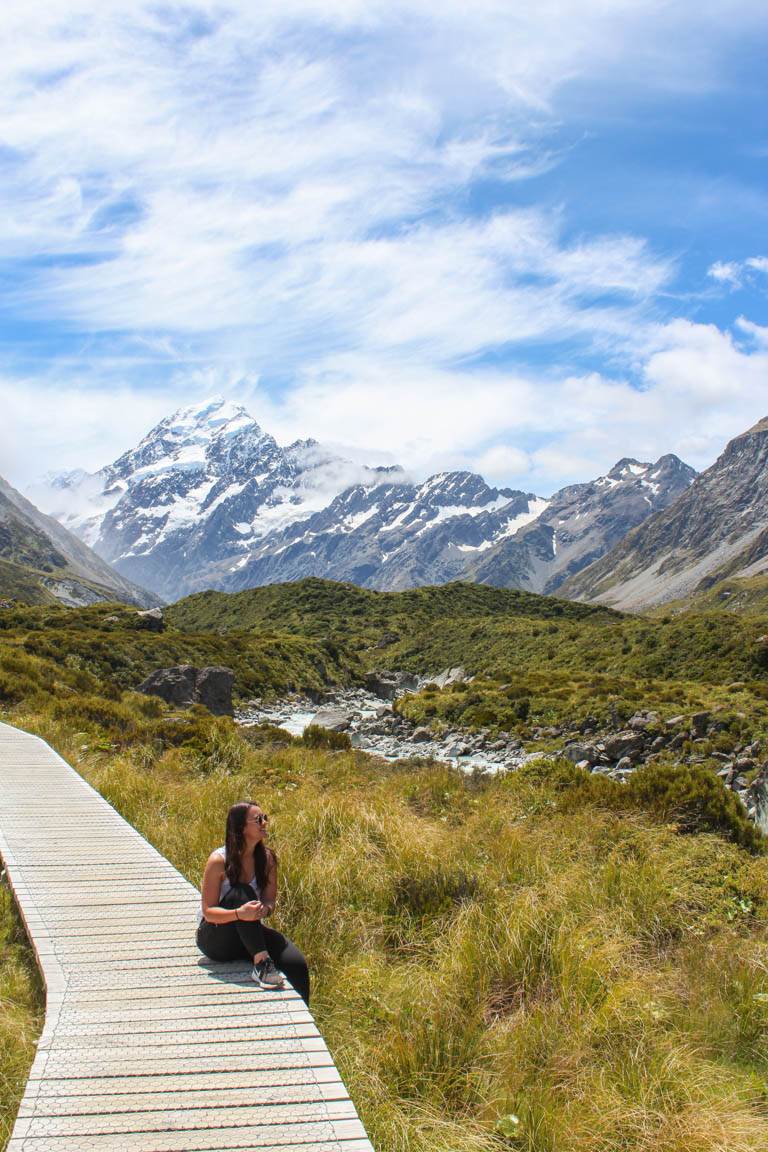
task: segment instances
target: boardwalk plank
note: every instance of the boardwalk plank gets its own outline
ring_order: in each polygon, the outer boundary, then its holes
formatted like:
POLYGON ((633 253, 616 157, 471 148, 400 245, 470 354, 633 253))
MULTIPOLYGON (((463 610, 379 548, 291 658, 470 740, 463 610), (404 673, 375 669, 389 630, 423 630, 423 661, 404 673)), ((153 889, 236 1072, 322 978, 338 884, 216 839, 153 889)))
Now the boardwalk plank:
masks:
POLYGON ((313 1017, 292 988, 262 992, 251 983, 249 964, 214 964, 201 956, 193 941, 200 894, 51 748, 38 738, 0 723, 0 852, 47 985, 46 1021, 7 1152, 210 1152, 301 1149, 305 1152, 373 1152, 313 1017), (55 843, 38 818, 40 803, 56 803, 55 843))

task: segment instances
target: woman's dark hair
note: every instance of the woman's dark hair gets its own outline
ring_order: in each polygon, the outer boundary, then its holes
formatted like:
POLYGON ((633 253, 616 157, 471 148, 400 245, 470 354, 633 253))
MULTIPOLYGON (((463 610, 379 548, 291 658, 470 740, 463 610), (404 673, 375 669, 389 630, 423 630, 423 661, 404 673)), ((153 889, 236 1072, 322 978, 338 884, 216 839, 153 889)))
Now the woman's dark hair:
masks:
MULTIPOLYGON (((231 806, 227 814, 225 848, 225 873, 231 885, 240 884, 240 873, 245 847, 244 829, 250 807, 260 807, 254 801, 242 801, 231 806)), ((276 863, 276 855, 271 849, 267 849, 262 840, 256 844, 253 854, 254 871, 258 888, 263 891, 269 877, 270 872, 276 863)))

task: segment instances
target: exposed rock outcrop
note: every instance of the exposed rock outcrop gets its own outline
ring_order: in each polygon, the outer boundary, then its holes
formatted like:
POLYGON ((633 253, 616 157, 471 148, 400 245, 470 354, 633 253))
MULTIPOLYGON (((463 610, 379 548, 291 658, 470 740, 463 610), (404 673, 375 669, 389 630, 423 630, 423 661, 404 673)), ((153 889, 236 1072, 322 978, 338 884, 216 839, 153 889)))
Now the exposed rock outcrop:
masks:
POLYGON ((190 665, 179 665, 155 670, 135 690, 146 694, 159 696, 169 704, 179 708, 198 704, 204 705, 215 715, 233 715, 232 694, 234 675, 230 668, 211 666, 200 668, 190 665))

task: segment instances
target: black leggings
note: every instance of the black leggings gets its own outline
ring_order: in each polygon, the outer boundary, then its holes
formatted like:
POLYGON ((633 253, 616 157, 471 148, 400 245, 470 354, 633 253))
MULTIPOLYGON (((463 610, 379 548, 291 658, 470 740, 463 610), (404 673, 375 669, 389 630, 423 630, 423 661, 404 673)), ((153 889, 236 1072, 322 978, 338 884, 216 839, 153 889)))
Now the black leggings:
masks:
MULTIPOLYGON (((235 921, 219 925, 203 920, 197 930, 197 945, 206 956, 215 961, 232 961, 247 958, 252 960, 253 956, 263 951, 267 952, 279 970, 283 972, 304 1001, 309 1005, 310 979, 306 961, 300 950, 280 932, 268 927, 260 921, 235 921)), ((219 907, 236 908, 247 902, 258 898, 252 887, 246 884, 239 884, 231 888, 219 901, 219 907)))

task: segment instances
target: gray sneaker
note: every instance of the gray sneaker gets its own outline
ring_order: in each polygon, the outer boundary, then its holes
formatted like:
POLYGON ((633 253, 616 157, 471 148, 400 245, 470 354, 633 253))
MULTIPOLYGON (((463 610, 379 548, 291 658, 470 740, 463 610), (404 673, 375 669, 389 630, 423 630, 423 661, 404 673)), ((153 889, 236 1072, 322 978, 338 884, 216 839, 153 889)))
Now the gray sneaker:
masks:
POLYGON ((251 975, 252 980, 260 987, 264 989, 281 989, 284 985, 284 978, 282 974, 275 966, 271 958, 268 957, 254 965, 251 975))

